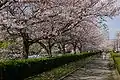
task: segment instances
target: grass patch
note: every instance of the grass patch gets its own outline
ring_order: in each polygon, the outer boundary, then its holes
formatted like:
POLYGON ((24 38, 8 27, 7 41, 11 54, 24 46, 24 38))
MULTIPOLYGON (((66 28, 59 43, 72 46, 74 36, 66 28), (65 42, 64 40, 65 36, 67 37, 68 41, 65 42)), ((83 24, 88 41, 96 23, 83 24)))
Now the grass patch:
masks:
POLYGON ((74 62, 72 62, 68 64, 66 64, 62 66, 51 70, 38 75, 33 77, 30 77, 24 80, 56 80, 65 75, 81 67, 82 67, 88 62, 94 58, 93 56, 85 59, 84 59, 74 62))
POLYGON ((112 59, 114 57, 120 57, 120 53, 113 53, 112 51, 111 55, 112 59))
POLYGON ((114 57, 114 59, 115 65, 120 75, 120 57, 114 57))
POLYGON ((111 53, 111 55, 113 59, 115 67, 120 75, 120 53, 111 53))

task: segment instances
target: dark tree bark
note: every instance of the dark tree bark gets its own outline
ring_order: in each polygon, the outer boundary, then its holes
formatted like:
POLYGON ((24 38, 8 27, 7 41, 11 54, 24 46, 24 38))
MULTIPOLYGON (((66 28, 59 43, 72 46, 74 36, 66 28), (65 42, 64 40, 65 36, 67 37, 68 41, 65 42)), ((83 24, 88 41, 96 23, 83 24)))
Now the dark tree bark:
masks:
POLYGON ((74 54, 76 54, 77 43, 75 42, 72 43, 73 46, 74 54))
POLYGON ((53 42, 52 44, 51 39, 48 39, 47 44, 48 45, 44 45, 47 43, 43 43, 39 41, 38 43, 45 49, 49 56, 50 57, 52 57, 52 47, 53 47, 55 43, 53 42))
POLYGON ((51 51, 52 47, 51 40, 50 38, 48 41, 48 53, 51 58, 52 56, 52 49, 51 51))
POLYGON ((58 44, 58 48, 60 53, 62 53, 62 49, 60 44, 58 44))
POLYGON ((28 57, 29 52, 29 48, 30 44, 29 46, 29 41, 25 40, 23 40, 23 58, 27 59, 28 57))
POLYGON ((25 29, 21 29, 20 32, 23 39, 23 58, 27 59, 29 54, 29 48, 31 44, 34 44, 30 41, 28 40, 30 39, 28 33, 27 34, 25 29))
POLYGON ((82 51, 82 45, 78 46, 77 46, 79 50, 80 54, 82 51))
POLYGON ((62 52, 64 55, 66 51, 65 48, 65 44, 63 43, 61 43, 62 48, 62 52))
POLYGON ((8 1, 9 0, 5 0, 0 3, 0 8, 5 5, 8 1))
POLYGON ((75 44, 74 46, 74 54, 76 54, 76 48, 77 48, 75 44))

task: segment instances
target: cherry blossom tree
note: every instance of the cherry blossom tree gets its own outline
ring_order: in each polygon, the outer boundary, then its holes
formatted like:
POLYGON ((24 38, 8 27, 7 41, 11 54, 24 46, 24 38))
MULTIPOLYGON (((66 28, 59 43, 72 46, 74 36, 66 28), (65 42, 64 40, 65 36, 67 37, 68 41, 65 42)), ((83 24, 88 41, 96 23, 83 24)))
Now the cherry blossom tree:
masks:
MULTIPOLYGON (((102 27, 98 25, 100 22, 100 20, 103 20, 103 17, 112 17, 119 14, 119 9, 120 9, 116 4, 115 0, 104 0, 106 1, 100 0, 12 0, 10 1, 6 0, 2 0, 0 3, 1 10, 0 11, 0 19, 1 31, 2 37, 4 37, 8 39, 10 38, 14 38, 14 39, 18 38, 22 38, 23 44, 23 56, 24 58, 28 58, 30 44, 31 45, 34 43, 39 43, 47 52, 50 56, 52 56, 52 52, 51 51, 54 44, 56 44, 60 43, 62 45, 63 49, 67 43, 68 44, 71 40, 71 44, 76 48, 76 42, 82 42, 78 44, 80 44, 84 42, 84 45, 90 41, 92 44, 93 42, 91 41, 97 40, 99 36, 90 36, 94 33, 95 34, 99 32, 98 30, 91 28, 93 26, 98 27, 102 27), (85 28, 82 33, 82 31, 81 31, 82 27, 87 28, 87 32, 85 28), (90 28, 94 30, 94 32, 93 33, 89 31, 90 28), (72 38, 74 37, 75 39, 72 38)), ((64 52, 65 52, 64 48, 63 51, 64 52)))

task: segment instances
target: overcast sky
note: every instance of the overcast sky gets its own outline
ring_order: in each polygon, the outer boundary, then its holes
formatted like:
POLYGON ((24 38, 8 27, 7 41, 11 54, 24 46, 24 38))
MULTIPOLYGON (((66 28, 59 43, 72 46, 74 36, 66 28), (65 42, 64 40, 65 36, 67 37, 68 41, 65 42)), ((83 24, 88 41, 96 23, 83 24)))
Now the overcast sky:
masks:
POLYGON ((120 32, 120 16, 118 16, 113 19, 107 19, 107 24, 109 28, 109 35, 110 39, 115 39, 116 34, 119 30, 120 32))
MULTIPOLYGON (((107 19, 107 24, 109 28, 109 38, 111 39, 115 39, 116 38, 116 34, 119 30, 120 32, 120 16, 118 16, 113 19, 107 19)), ((120 0, 116 0, 118 1, 117 4, 118 5, 120 5, 120 0)))

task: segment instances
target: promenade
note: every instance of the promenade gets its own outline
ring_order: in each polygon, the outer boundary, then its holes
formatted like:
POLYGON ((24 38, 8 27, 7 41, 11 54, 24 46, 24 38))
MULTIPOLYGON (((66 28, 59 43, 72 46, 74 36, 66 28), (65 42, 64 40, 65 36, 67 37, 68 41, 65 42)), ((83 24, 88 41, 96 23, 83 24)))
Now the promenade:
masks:
POLYGON ((73 73, 64 78, 63 80, 111 80, 112 78, 111 79, 112 76, 111 75, 112 71, 110 70, 108 65, 109 61, 109 56, 106 57, 108 58, 104 60, 103 58, 102 60, 102 56, 99 56, 97 57, 87 64, 86 64, 84 68, 81 68, 73 73))

